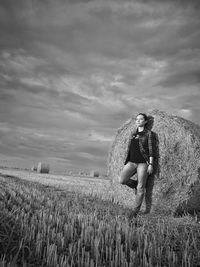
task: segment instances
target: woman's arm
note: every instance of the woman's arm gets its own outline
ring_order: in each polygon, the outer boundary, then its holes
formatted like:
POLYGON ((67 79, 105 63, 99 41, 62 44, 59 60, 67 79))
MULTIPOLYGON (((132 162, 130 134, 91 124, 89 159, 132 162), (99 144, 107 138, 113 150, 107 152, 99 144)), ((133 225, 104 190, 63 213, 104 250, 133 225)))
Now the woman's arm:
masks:
POLYGON ((149 154, 149 163, 148 170, 147 170, 149 174, 149 175, 153 173, 153 169, 154 157, 153 142, 153 135, 151 131, 150 131, 148 136, 148 140, 149 154))
POLYGON ((149 164, 147 170, 147 171, 150 176, 153 172, 153 157, 150 157, 149 160, 149 164))
POLYGON ((148 141, 149 155, 149 163, 153 164, 154 153, 153 146, 153 135, 151 131, 150 131, 148 135, 148 141))
POLYGON ((153 165, 153 159, 155 159, 151 156, 150 158, 149 156, 149 164, 152 165, 153 165))

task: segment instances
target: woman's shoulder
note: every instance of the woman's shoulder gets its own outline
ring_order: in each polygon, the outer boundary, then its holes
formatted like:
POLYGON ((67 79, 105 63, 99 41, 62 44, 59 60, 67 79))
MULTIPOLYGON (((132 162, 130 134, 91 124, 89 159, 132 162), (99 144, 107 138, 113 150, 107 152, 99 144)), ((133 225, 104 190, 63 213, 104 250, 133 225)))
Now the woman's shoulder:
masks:
POLYGON ((145 133, 147 134, 151 134, 152 132, 153 131, 149 129, 145 129, 145 133))
POLYGON ((154 136, 154 132, 152 130, 148 129, 145 130, 147 131, 145 131, 147 136, 149 136, 151 138, 155 137, 154 136))
POLYGON ((136 135, 137 133, 137 129, 134 129, 131 133, 131 135, 132 137, 136 135))

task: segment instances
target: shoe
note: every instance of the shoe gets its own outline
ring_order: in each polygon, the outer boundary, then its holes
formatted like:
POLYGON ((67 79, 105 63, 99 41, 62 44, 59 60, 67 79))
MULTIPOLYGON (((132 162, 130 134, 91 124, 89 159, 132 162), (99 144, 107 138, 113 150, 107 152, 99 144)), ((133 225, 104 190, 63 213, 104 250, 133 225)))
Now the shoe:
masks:
POLYGON ((136 189, 137 187, 138 181, 131 179, 129 179, 126 183, 127 186, 133 189, 136 189))
POLYGON ((128 219, 131 220, 138 218, 137 217, 137 213, 133 211, 131 211, 128 216, 128 219))

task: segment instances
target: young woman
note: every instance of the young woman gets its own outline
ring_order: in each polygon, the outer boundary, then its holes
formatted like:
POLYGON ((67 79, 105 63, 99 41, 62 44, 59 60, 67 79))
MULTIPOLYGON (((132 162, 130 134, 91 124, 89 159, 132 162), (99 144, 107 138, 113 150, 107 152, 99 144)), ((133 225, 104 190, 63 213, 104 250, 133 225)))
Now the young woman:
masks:
POLYGON ((119 180, 120 183, 136 189, 136 194, 135 205, 131 217, 136 217, 140 209, 143 200, 146 183, 148 176, 153 173, 153 159, 154 161, 152 132, 145 127, 148 121, 147 115, 143 113, 139 113, 136 117, 136 122, 137 130, 133 133, 132 138, 129 144, 128 149, 128 154, 125 163, 125 165, 121 173, 119 180), (138 180, 129 179, 137 172, 138 180))

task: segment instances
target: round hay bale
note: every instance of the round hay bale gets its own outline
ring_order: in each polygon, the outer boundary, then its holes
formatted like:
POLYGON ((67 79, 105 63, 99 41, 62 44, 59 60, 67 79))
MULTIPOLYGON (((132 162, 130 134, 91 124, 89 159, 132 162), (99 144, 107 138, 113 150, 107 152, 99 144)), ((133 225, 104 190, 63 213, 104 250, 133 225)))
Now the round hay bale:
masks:
MULTIPOLYGON (((171 115, 161 111, 154 110, 148 113, 149 119, 148 128, 152 130, 154 138, 154 143, 156 158, 155 157, 154 171, 153 175, 149 176, 147 182, 145 201, 147 213, 151 210, 156 211, 168 211, 174 214, 180 214, 183 212, 193 212, 200 211, 200 126, 180 117, 171 115)), ((118 131, 115 139, 112 145, 108 158, 108 175, 111 180, 113 188, 117 191, 117 195, 120 201, 126 203, 134 201, 133 191, 125 185, 119 185, 118 179, 124 164, 127 155, 131 134, 136 128, 134 116, 125 123, 118 131)), ((133 177, 137 177, 137 174, 133 177)))
POLYGON ((37 167, 36 166, 32 166, 31 171, 37 171, 37 167))
POLYGON ((39 162, 38 164, 37 171, 40 173, 49 173, 50 168, 49 165, 49 164, 39 162))
POLYGON ((99 172, 97 171, 92 170, 90 173, 90 176, 93 177, 99 177, 99 172))

